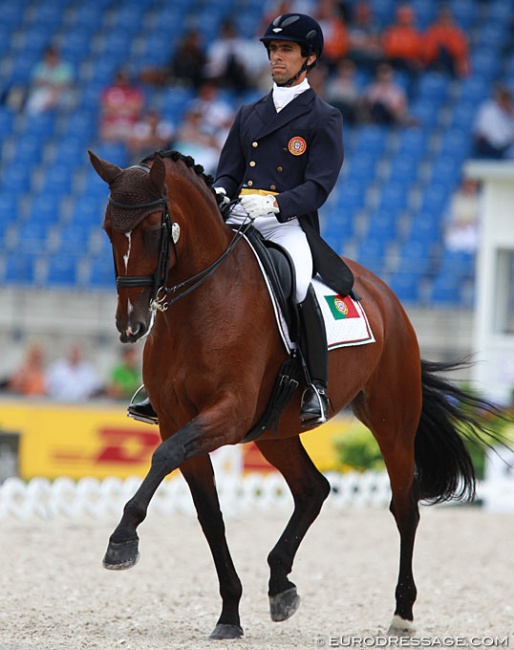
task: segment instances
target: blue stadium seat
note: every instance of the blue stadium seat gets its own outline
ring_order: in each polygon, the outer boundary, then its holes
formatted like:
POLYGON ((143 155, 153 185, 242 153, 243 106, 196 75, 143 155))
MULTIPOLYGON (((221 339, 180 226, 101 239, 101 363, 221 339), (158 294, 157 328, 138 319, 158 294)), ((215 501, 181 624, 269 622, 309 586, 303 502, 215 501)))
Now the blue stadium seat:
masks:
POLYGON ((37 282, 36 267, 36 262, 37 258, 33 255, 29 254, 22 254, 19 250, 6 256, 3 280, 4 284, 8 285, 13 284, 18 285, 32 285, 37 282))
POLYGON ((14 121, 15 117, 14 113, 10 108, 0 105, 0 138, 3 140, 13 132, 14 126, 14 121))
POLYGON ((406 190, 411 187, 418 181, 419 165, 421 158, 418 151, 412 151, 407 153, 403 152, 398 152, 391 160, 391 165, 388 180, 389 183, 400 184, 404 186, 406 190))
POLYGON ((401 272, 397 272, 392 275, 388 285, 402 303, 418 303, 420 298, 419 289, 419 277, 414 274, 401 272))
POLYGON ((37 223, 48 224, 55 224, 59 221, 61 209, 61 200, 62 196, 58 193, 54 193, 47 191, 43 191, 39 194, 33 196, 27 219, 29 221, 33 224, 37 223))
POLYGON ((418 128, 407 128, 400 131, 398 148, 397 149, 397 156, 404 155, 413 156, 411 155, 416 155, 420 161, 425 155, 427 153, 429 141, 429 135, 426 130, 418 128))
POLYGON ((389 131, 387 128, 375 125, 367 125, 357 129, 354 143, 355 151, 354 155, 371 155, 378 158, 382 156, 386 147, 387 138, 389 131))
POLYGON ((99 229, 102 223, 106 205, 107 195, 102 196, 85 196, 77 197, 72 208, 70 223, 75 224, 86 224, 92 227, 96 225, 99 229))
POLYGON ((450 83, 450 78, 444 74, 436 72, 426 72, 420 76, 418 87, 418 97, 422 100, 430 100, 438 102, 440 104, 446 99, 450 83))
POLYGON ((459 279, 452 275, 443 274, 439 274, 433 281, 430 292, 430 302, 439 307, 457 307, 461 304, 463 284, 459 279))
POLYGON ((18 193, 9 190, 9 188, 0 190, 0 221, 4 223, 10 223, 14 221, 18 218, 19 202, 20 197, 18 193))
POLYGON ((368 227, 368 237, 379 238, 389 241, 396 239, 397 235, 398 221, 398 212, 394 208, 382 206, 384 207, 379 208, 370 216, 368 227))
POLYGON ((48 193, 59 194, 63 196, 71 193, 73 189, 75 166, 66 163, 65 160, 60 160, 46 169, 41 190, 48 193))
POLYGON ((417 239, 409 239, 401 247, 399 253, 399 261, 396 269, 399 274, 410 274, 418 277, 429 272, 432 264, 431 251, 431 242, 427 240, 417 239))
POLYGON ((88 286, 94 289, 115 290, 115 275, 112 257, 107 257, 95 258, 91 259, 90 271, 88 281, 88 286))
POLYGON ((48 271, 45 283, 53 288, 68 288, 77 285, 78 279, 78 262, 77 257, 70 255, 54 255, 49 259, 48 266, 48 271))
POLYGON ((18 229, 18 238, 16 250, 21 253, 28 254, 43 254, 48 250, 49 244, 49 229, 53 226, 44 222, 34 221, 31 220, 20 225, 18 229))
POLYGON ((396 215, 396 217, 406 209, 408 205, 408 194, 410 187, 410 182, 406 179, 402 179, 401 181, 393 180, 387 182, 382 189, 378 203, 377 210, 384 212, 390 212, 396 215))
POLYGON ((442 256, 441 265, 438 272, 445 275, 451 275, 461 279, 472 279, 475 274, 475 255, 472 253, 464 251, 454 251, 445 249, 442 256))
POLYGON ((426 246, 430 246, 439 241, 441 234, 441 224, 442 220, 441 215, 433 211, 428 211, 420 210, 414 217, 411 222, 410 229, 407 239, 408 242, 420 242, 426 246))
POLYGON ((21 194, 29 191, 31 185, 32 167, 33 166, 15 161, 3 168, 1 176, 1 188, 5 189, 11 192, 15 192, 21 194))
POLYGON ((453 0, 450 6, 453 16, 458 25, 465 31, 468 32, 473 25, 477 18, 478 3, 470 0, 453 0))
POLYGON ((59 251, 62 253, 77 255, 88 252, 91 229, 91 224, 74 222, 63 227, 60 232, 59 239, 59 251))
POLYGON ((366 239, 357 247, 356 256, 355 260, 379 276, 383 272, 385 264, 386 252, 387 247, 385 239, 378 237, 374 237, 372 234, 366 239))

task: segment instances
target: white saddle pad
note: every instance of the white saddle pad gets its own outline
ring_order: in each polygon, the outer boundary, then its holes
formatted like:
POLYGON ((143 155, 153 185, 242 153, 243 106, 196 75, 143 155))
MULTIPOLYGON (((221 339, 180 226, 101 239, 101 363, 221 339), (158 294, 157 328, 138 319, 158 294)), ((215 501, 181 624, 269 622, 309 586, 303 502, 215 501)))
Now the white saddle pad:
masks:
MULTIPOLYGON (((343 347, 361 345, 374 342, 375 339, 363 308, 360 302, 354 300, 349 296, 342 298, 322 282, 319 278, 315 277, 312 282, 325 323, 327 334, 327 342, 329 350, 343 347)), ((274 295, 264 269, 250 242, 248 242, 258 261, 271 298, 279 330, 285 346, 288 352, 296 347, 295 343, 291 341, 286 322, 274 295)))

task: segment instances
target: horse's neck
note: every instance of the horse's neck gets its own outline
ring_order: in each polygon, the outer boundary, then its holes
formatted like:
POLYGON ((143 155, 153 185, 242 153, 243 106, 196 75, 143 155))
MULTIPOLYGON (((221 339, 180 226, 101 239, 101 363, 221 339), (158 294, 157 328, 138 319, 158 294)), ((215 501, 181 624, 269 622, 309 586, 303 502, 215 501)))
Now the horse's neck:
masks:
POLYGON ((193 274, 202 271, 217 260, 226 250, 232 237, 232 231, 223 221, 215 202, 210 200, 209 189, 188 184, 182 184, 180 189, 175 185, 175 189, 168 194, 173 197, 173 207, 170 207, 172 220, 180 226, 180 240, 178 244, 181 257, 188 261, 185 270, 180 263, 181 276, 185 272, 189 277, 193 274))

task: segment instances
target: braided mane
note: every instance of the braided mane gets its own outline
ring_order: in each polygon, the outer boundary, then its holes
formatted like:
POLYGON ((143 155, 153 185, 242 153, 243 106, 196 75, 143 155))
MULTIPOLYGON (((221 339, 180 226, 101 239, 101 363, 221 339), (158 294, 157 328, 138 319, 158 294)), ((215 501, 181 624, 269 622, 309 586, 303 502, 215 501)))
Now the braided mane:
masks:
POLYGON ((158 155, 162 158, 169 158, 175 162, 180 161, 184 163, 187 167, 192 168, 197 175, 205 182, 208 188, 212 189, 212 185, 214 181, 213 176, 206 174, 202 165, 195 163, 194 159, 190 156, 186 156, 175 150, 158 150, 143 159, 140 164, 145 164, 146 162, 153 161, 158 155))

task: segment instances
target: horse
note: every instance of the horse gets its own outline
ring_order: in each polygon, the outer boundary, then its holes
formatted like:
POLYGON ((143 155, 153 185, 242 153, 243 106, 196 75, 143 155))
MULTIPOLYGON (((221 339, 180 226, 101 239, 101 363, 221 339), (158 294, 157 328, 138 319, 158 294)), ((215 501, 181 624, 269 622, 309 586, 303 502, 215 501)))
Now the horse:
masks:
MULTIPOLYGON (((189 487, 202 529, 212 554, 220 586, 221 612, 210 639, 238 638, 244 635, 238 611, 243 588, 230 554, 209 454, 222 446, 241 443, 266 409, 280 366, 289 356, 278 330, 266 282, 248 240, 225 224, 213 190, 213 180, 193 159, 175 151, 155 151, 139 164, 124 169, 89 152, 91 164, 110 189, 103 225, 112 245, 117 288, 116 326, 122 343, 132 343, 146 337, 143 354, 143 381, 158 417, 161 440, 152 456, 150 468, 136 493, 126 504, 120 521, 110 537, 103 563, 108 570, 130 569, 139 559, 137 528, 145 518, 151 499, 164 478, 178 467, 189 487)), ((396 296, 382 280, 359 264, 348 259, 358 294, 376 340, 371 344, 338 348, 329 352, 329 376, 330 418, 347 406, 376 438, 389 476, 392 495, 390 505, 400 536, 399 569, 390 634, 410 635, 414 631, 413 607, 417 593, 412 568, 414 540, 420 517, 418 503, 474 499, 476 476, 464 437, 482 440, 492 432, 486 421, 495 406, 459 388, 445 376, 460 365, 422 360, 414 328, 396 296)), ((300 600, 296 586, 289 578, 295 554, 332 488, 304 450, 299 434, 306 430, 299 422, 301 385, 286 404, 277 422, 254 441, 264 458, 282 474, 294 499, 293 512, 283 532, 267 559, 269 567, 268 599, 272 621, 285 621, 297 611, 300 600)))

